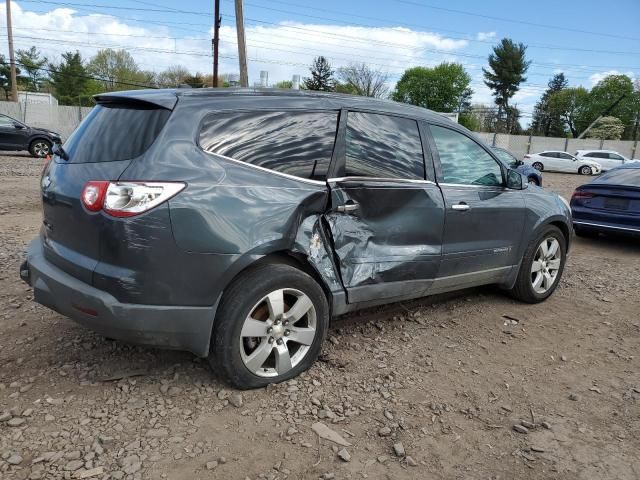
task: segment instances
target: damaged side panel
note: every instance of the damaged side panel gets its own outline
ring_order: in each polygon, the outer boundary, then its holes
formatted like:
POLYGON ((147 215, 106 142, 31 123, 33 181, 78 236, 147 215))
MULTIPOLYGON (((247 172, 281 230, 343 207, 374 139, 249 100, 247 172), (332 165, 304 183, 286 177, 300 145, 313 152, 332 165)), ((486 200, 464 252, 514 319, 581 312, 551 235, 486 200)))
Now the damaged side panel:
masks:
POLYGON ((355 205, 356 209, 346 213, 339 213, 335 207, 324 216, 330 228, 342 280, 346 289, 349 303, 364 303, 381 299, 419 297, 427 294, 439 269, 442 251, 442 236, 444 220, 444 205, 440 188, 429 182, 407 183, 383 181, 362 181, 352 180, 334 182, 331 186, 332 206, 355 205))

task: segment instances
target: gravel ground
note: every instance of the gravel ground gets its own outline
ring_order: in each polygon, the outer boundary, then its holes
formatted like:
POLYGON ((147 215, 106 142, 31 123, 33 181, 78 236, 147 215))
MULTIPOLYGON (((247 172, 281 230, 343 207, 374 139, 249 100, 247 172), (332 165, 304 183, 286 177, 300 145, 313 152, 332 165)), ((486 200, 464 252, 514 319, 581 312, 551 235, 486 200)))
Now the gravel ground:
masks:
MULTIPOLYGON (((18 267, 26 245, 39 229, 38 183, 42 162, 27 156, 0 155, 0 452, 0 479, 159 479, 304 479, 308 478, 455 479, 636 479, 640 478, 640 247, 636 239, 576 239, 559 290, 546 302, 536 306, 519 304, 490 287, 363 311, 335 320, 318 364, 298 379, 262 390, 239 392, 228 389, 203 362, 189 354, 132 346, 105 339, 32 302, 32 291, 18 279, 18 267)), ((568 197, 584 177, 545 173, 547 187, 568 197)))

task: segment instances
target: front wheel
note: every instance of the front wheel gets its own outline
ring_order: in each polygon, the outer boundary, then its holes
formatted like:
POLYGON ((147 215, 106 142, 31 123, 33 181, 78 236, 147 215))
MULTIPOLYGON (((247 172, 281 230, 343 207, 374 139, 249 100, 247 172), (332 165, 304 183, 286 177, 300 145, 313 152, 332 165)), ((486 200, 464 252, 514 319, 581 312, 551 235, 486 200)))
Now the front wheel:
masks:
POLYGON ((240 389, 257 388, 287 380, 296 376, 310 367, 318 356, 328 328, 329 310, 327 299, 322 289, 314 279, 305 273, 289 265, 269 264, 254 268, 240 275, 225 293, 215 321, 209 359, 211 366, 222 373, 229 383, 240 389))
POLYGON ((49 141, 42 139, 38 139, 33 141, 29 147, 29 151, 32 156, 39 158, 43 158, 51 154, 52 145, 49 141))
POLYGON ((543 230, 529 245, 525 253, 515 285, 510 293, 516 299, 529 303, 538 303, 549 297, 556 289, 561 279, 566 260, 566 239, 558 228, 550 225, 543 230))
POLYGON ((592 175, 592 169, 588 166, 583 166, 579 169, 579 173, 583 175, 592 175))
POLYGON ((535 162, 532 164, 533 168, 534 168, 539 171, 543 171, 544 169, 544 167, 542 163, 540 162, 535 162))

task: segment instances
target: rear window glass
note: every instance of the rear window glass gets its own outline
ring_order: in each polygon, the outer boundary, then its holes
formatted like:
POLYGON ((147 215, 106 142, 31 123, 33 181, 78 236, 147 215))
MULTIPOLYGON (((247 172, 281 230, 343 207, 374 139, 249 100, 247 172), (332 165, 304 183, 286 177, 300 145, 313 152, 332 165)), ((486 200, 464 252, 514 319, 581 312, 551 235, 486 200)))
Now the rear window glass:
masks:
POLYGON ((218 113, 212 114, 205 119, 199 137, 200 146, 207 152, 221 155, 282 173, 313 180, 324 180, 327 174, 334 146, 338 117, 338 111, 330 112, 271 111, 269 112, 250 112, 218 113))
POLYGON ((141 106, 111 104, 107 105, 97 105, 81 123, 63 146, 71 163, 84 163, 126 160, 135 158, 143 154, 152 144, 169 118, 171 111, 163 108, 154 108, 141 106))
POLYGON ((636 167, 632 168, 617 168, 604 173, 591 183, 598 184, 612 184, 626 186, 640 187, 640 167, 636 167))

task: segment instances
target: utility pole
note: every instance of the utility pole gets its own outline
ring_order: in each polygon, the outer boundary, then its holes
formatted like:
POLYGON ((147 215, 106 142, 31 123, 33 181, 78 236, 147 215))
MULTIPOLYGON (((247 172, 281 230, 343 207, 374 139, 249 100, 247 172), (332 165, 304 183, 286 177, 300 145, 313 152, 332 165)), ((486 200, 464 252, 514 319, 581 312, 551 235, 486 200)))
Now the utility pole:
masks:
POLYGON ((235 7, 236 25, 237 35, 238 51, 240 75, 240 87, 248 87, 247 57, 246 50, 246 46, 243 11, 243 0, 235 0, 235 7))
POLYGON ((6 0, 7 29, 8 37, 8 44, 10 64, 11 90, 11 101, 18 102, 17 85, 17 81, 16 66, 14 50, 13 44, 12 25, 11 4, 11 0, 6 0))
POLYGON ((220 11, 220 0, 215 0, 214 12, 215 18, 214 28, 213 49, 213 86, 214 88, 219 86, 218 77, 218 63, 219 41, 219 30, 221 22, 220 11))

